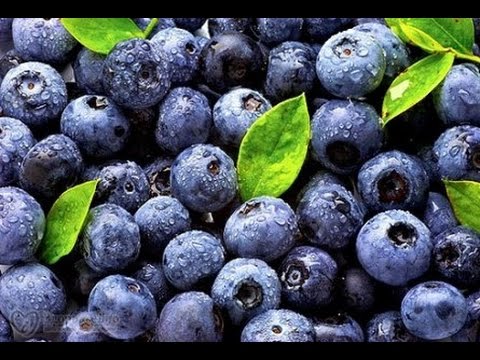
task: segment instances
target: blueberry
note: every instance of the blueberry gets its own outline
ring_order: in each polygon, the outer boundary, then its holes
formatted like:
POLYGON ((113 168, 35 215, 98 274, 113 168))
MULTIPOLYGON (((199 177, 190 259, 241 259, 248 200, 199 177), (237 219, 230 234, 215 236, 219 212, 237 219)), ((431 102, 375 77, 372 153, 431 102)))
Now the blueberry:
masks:
POLYGON ((447 126, 468 125, 480 126, 480 95, 477 94, 480 92, 480 73, 476 65, 468 63, 464 63, 452 67, 442 83, 436 89, 434 93, 434 102, 435 108, 439 117, 447 126))
POLYGON ((259 86, 263 80, 266 60, 260 46, 251 38, 241 33, 227 33, 214 36, 206 46, 202 50, 200 56, 200 71, 205 82, 212 90, 223 93, 232 88, 239 86, 251 88, 255 88, 259 86))
POLYGON ((21 164, 28 151, 34 146, 36 142, 30 129, 20 121, 9 117, 0 117, 0 151, 2 162, 0 169, 0 186, 15 185, 18 180, 21 164))
POLYGON ((12 28, 12 23, 14 19, 15 18, 0 18, 0 37, 5 38, 7 38, 11 36, 12 28))
POLYGON ((214 132, 218 143, 228 146, 239 147, 243 138, 252 124, 263 114, 267 111, 271 109, 271 104, 263 95, 256 91, 245 88, 239 88, 230 91, 222 96, 215 104, 213 110, 213 118, 214 132))
POLYGON ((368 221, 361 229, 357 237, 356 248, 358 259, 364 269, 374 278, 379 281, 392 286, 399 286, 406 285, 408 281, 415 279, 424 274, 429 269, 433 246, 430 231, 418 218, 408 212, 400 210, 390 210, 376 215, 368 221))
POLYGON ((92 314, 92 318, 100 327, 103 333, 113 338, 124 340, 131 339, 144 333, 153 327, 157 316, 156 304, 153 296, 146 285, 132 278, 121 275, 111 275, 99 281, 95 286, 90 294, 88 301, 88 311, 92 314))
POLYGON ((410 64, 409 53, 407 47, 397 35, 389 28, 383 24, 372 22, 356 25, 353 29, 369 34, 376 39, 383 48, 386 62, 385 77, 392 80, 401 72, 407 68, 410 64))
POLYGON ((465 180, 480 181, 480 128, 466 125, 451 128, 447 130, 438 138, 433 147, 434 159, 436 162, 439 177, 451 180, 465 180))
POLYGON ((73 70, 76 84, 78 85, 80 89, 89 94, 96 95, 104 94, 103 83, 98 79, 101 79, 103 68, 105 61, 105 56, 94 52, 86 48, 82 48, 79 52, 73 64, 73 70))
POLYGON ((205 22, 206 22, 207 18, 174 18, 175 25, 180 28, 183 29, 193 32, 201 28, 205 22))
POLYGON ((163 308, 166 302, 170 300, 173 295, 173 290, 169 285, 164 273, 163 268, 161 263, 142 261, 138 270, 136 270, 132 277, 144 283, 148 288, 154 297, 157 304, 157 309, 163 308))
POLYGON ((67 62, 78 44, 74 37, 64 28, 59 18, 14 18, 12 25, 12 33, 14 46, 22 58, 28 61, 38 61, 53 64, 63 64, 67 62))
POLYGON ((351 174, 360 168, 363 163, 379 152, 383 144, 383 134, 380 118, 373 107, 361 102, 342 100, 331 100, 322 105, 315 113, 312 120, 312 154, 326 168, 336 173, 343 174, 351 174))
POLYGON ((265 85, 265 92, 268 97, 277 102, 282 101, 313 89, 317 79, 316 72, 316 62, 317 52, 309 45, 294 41, 290 41, 282 43, 270 51, 268 59, 268 64, 265 85))
POLYGON ((204 282, 214 277, 222 268, 225 262, 225 251, 220 240, 214 236, 203 231, 193 230, 184 233, 173 238, 167 245, 163 254, 163 267, 165 275, 171 284, 183 291, 190 290, 204 282))
POLYGON ((315 332, 316 342, 364 342, 364 334, 360 325, 350 316, 343 314, 338 314, 336 315, 323 318, 319 317, 315 317, 312 319, 315 332))
POLYGON ((298 223, 301 231, 308 241, 318 246, 324 246, 333 249, 345 248, 354 238, 363 224, 365 213, 363 207, 356 199, 351 192, 339 185, 334 184, 328 185, 324 184, 316 187, 312 187, 301 199, 297 208, 298 223))
POLYGON ((179 87, 170 91, 160 104, 158 121, 156 126, 155 135, 158 146, 167 152, 176 155, 186 148, 192 145, 206 142, 209 136, 212 123, 212 111, 207 98, 201 93, 188 87, 179 87))
POLYGON ((318 55, 316 66, 317 75, 325 89, 334 96, 345 98, 361 98, 374 90, 379 86, 383 79, 386 66, 386 62, 383 49, 379 43, 371 36, 360 31, 354 30, 347 30, 331 37, 322 47, 318 55))
POLYGON ((142 168, 132 161, 114 162, 102 168, 97 175, 100 180, 97 186, 96 196, 99 201, 104 202, 112 203, 120 206, 132 213, 138 210, 149 198, 149 187, 148 180, 142 168))
POLYGON ((167 196, 171 195, 170 186, 170 174, 171 166, 174 160, 174 159, 167 157, 160 157, 155 160, 144 167, 144 171, 146 175, 149 182, 150 188, 150 197, 161 196, 167 196))
POLYGON ((417 342, 421 340, 411 334, 404 325, 402 319, 400 312, 396 311, 389 311, 377 314, 367 323, 366 332, 367 342, 417 342))
POLYGON ((385 18, 355 18, 354 21, 356 24, 361 25, 371 23, 386 25, 387 25, 385 18))
POLYGON ((234 32, 243 33, 250 35, 252 28, 254 25, 254 18, 210 18, 208 22, 208 29, 210 37, 213 37, 221 34, 234 32))
POLYGON ((179 294, 174 297, 166 304, 161 313, 156 325, 156 333, 157 341, 162 342, 220 342, 223 337, 223 332, 224 322, 221 314, 211 298, 207 295, 201 292, 192 291, 179 294))
POLYGON ((219 148, 208 144, 195 145, 185 150, 177 157, 172 165, 170 182, 171 182, 172 193, 183 205, 192 210, 198 212, 210 212, 217 211, 223 208, 235 197, 237 190, 237 178, 236 171, 233 160, 219 148))
POLYGON ((83 258, 74 263, 73 268, 73 274, 72 276, 73 280, 71 283, 67 283, 71 288, 74 295, 83 301, 89 294, 98 281, 102 279, 105 275, 95 271, 89 266, 87 264, 83 258))
POLYGON ((454 214, 449 201, 445 196, 439 193, 429 192, 422 220, 431 232, 432 238, 436 237, 437 235, 458 225, 458 222, 454 214))
POLYGON ((67 318, 59 332, 58 339, 56 340, 63 342, 104 342, 111 340, 106 335, 102 333, 98 325, 94 320, 92 314, 87 311, 80 311, 67 318))
POLYGON ((363 313, 372 309, 375 304, 376 296, 376 283, 363 269, 354 267, 346 270, 341 278, 340 293, 340 300, 347 310, 357 313, 363 313))
POLYGON ((315 342, 315 332, 312 324, 310 320, 304 316, 293 311, 284 309, 277 310, 269 310, 253 318, 244 328, 241 334, 241 342, 315 342))
POLYGON ((46 64, 35 62, 25 62, 10 70, 5 76, 1 84, 0 91, 0 105, 3 109, 5 116, 9 116, 20 120, 29 126, 37 128, 48 125, 51 121, 57 119, 67 104, 67 92, 65 83, 60 74, 53 68, 46 64))
POLYGON ((330 37, 339 32, 346 29, 352 25, 352 18, 304 18, 304 23, 303 27, 307 37, 315 42, 324 42, 330 37))
POLYGON ((168 28, 158 32, 152 39, 151 41, 167 55, 170 63, 171 78, 172 84, 185 84, 191 81, 196 76, 199 65, 199 57, 201 48, 198 43, 194 35, 185 30, 177 28, 168 28))
MULTIPOLYGON (((149 37, 151 38, 155 35, 160 31, 165 29, 177 27, 173 18, 158 18, 158 22, 153 29, 149 37)), ((154 18, 133 18, 134 22, 136 23, 138 27, 144 31, 145 31, 147 27, 153 19, 154 18)))
POLYGON ((0 187, 0 226, 3 236, 0 245, 0 264, 10 265, 29 260, 33 257, 43 237, 45 229, 45 215, 39 203, 31 196, 22 189, 14 187, 0 187))
POLYGON ((41 332, 52 332, 57 322, 58 316, 63 314, 66 307, 66 295, 62 284, 55 274, 46 267, 37 263, 29 263, 14 266, 8 269, 0 278, 0 311, 5 316, 16 331, 26 336, 41 332))
POLYGON ((139 208, 135 214, 135 221, 139 226, 142 238, 142 249, 150 256, 156 258, 160 258, 168 242, 178 235, 190 230, 191 222, 190 216, 188 211, 177 199, 166 196, 159 196, 149 200, 139 208))
POLYGON ((6 318, 1 314, 0 315, 0 343, 5 342, 13 342, 14 338, 13 337, 13 331, 12 327, 6 318))
POLYGON ((45 199, 53 200, 68 188, 75 184, 83 170, 84 163, 78 146, 69 137, 62 135, 50 135, 33 146, 26 155, 23 160, 20 170, 19 177, 20 183, 24 189, 33 195, 45 199))
POLYGON ((280 304, 281 290, 281 286, 277 275, 274 270, 261 260, 237 258, 227 263, 218 274, 212 286, 212 297, 216 305, 226 312, 234 325, 239 325, 243 324, 252 318, 268 310, 278 308, 280 304))
POLYGON ((158 117, 158 107, 153 107, 142 109, 123 109, 126 116, 130 124, 130 133, 127 144, 122 153, 122 158, 136 161, 141 165, 151 161, 158 156, 158 148, 155 141, 155 128, 158 117))
MULTIPOLYGON (((7 51, 0 59, 0 84, 7 72, 10 70, 16 67, 22 63, 24 62, 24 61, 14 48, 11 50, 7 51)), ((1 38, 1 33, 0 36, 1 38)))
POLYGON ((462 328, 466 321, 468 312, 466 299, 459 291, 458 289, 449 284, 439 281, 428 281, 417 285, 410 290, 405 296, 402 302, 401 307, 402 320, 409 331, 413 334, 421 338, 429 340, 436 340, 445 338, 454 334, 462 328))
POLYGON ((294 246, 298 233, 298 228, 296 216, 294 212, 287 203, 280 199, 271 197, 264 196, 251 199, 243 204, 231 215, 226 224, 224 230, 224 240, 227 251, 231 254, 237 257, 250 258, 256 258, 269 262, 277 259, 283 256, 294 246))
POLYGON ((170 88, 171 80, 170 67, 167 56, 153 43, 148 40, 138 39, 132 39, 119 42, 107 56, 104 63, 102 81, 106 94, 110 97, 118 104, 128 108, 141 109, 153 106, 159 102, 166 94, 170 88))
POLYGON ((337 276, 337 264, 327 252, 311 246, 301 246, 295 248, 289 252, 282 262, 278 272, 282 287, 282 297, 286 304, 296 309, 301 309, 312 310, 329 304, 333 300, 336 280, 337 276))
POLYGON ((479 304, 480 304, 479 296, 479 292, 477 291, 468 296, 466 299, 467 301, 467 308, 468 312, 467 319, 462 329, 453 335, 448 339, 454 342, 478 342, 479 337, 480 333, 480 324, 479 320, 480 310, 479 304))
POLYGON ((441 180, 438 169, 438 161, 433 150, 433 146, 429 145, 421 148, 418 152, 417 155, 420 159, 426 171, 429 178, 429 182, 431 186, 435 185, 437 183, 441 180))
POLYGON ((338 176, 327 170, 320 170, 312 176, 309 180, 307 184, 302 188, 297 197, 298 203, 304 197, 306 193, 311 191, 315 192, 317 187, 320 187, 326 185, 339 185, 347 189, 347 182, 343 179, 338 176))
POLYGON ((295 41, 300 39, 304 18, 256 18, 256 32, 260 40, 265 44, 270 46, 279 44, 288 41, 295 41))
POLYGON ((358 174, 358 190, 365 204, 371 212, 376 213, 387 210, 395 209, 410 210, 415 210, 423 206, 427 197, 429 181, 428 176, 421 162, 417 158, 399 151, 395 150, 382 153, 364 163, 358 174))
POLYGON ((90 210, 82 232, 81 239, 82 252, 87 264, 96 271, 102 273, 110 273, 124 269, 135 261, 139 254, 140 248, 140 233, 138 225, 135 223, 132 215, 118 205, 110 204, 103 204, 90 210))
POLYGON ((100 96, 87 95, 79 98, 68 104, 63 113, 61 119, 61 131, 75 141, 83 153, 89 157, 100 158, 112 157, 123 149, 127 142, 130 131, 130 123, 120 108, 106 97, 100 96))
POLYGON ((480 236, 474 231, 462 226, 458 226, 437 235, 434 241, 435 245, 433 251, 433 265, 437 272, 443 276, 447 281, 460 286, 472 287, 480 284, 480 236))

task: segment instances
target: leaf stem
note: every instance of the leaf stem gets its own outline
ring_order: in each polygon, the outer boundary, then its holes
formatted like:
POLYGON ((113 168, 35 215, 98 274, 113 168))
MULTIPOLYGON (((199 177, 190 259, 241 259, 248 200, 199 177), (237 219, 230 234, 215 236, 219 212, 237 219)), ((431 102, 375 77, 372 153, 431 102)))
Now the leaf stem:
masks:
POLYGON ((455 51, 454 52, 456 58, 461 59, 468 60, 473 62, 480 63, 480 57, 473 55, 463 54, 459 52, 455 51))
POLYGON ((159 20, 158 18, 152 18, 152 19, 146 28, 143 33, 145 38, 148 38, 151 33, 156 25, 158 24, 159 20))

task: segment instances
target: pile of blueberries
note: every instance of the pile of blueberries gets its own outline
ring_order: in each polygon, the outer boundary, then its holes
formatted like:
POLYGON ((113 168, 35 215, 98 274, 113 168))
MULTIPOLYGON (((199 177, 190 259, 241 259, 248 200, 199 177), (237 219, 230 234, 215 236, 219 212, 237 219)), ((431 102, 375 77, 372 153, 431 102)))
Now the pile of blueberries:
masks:
MULTIPOLYGON (((87 342, 112 341, 301 342, 363 342, 478 341, 480 328, 480 235, 457 222, 441 179, 480 181, 480 74, 476 64, 457 63, 432 95, 382 128, 379 113, 384 95, 395 76, 426 54, 402 42, 379 18, 161 18, 149 38, 120 41, 106 57, 84 48, 66 31, 58 18, 0 18, 0 37, 4 39, 0 67, 0 265, 0 340, 87 342), (280 198, 261 196, 243 202, 239 196, 236 163, 239 147, 249 127, 274 105, 302 93, 306 95, 311 118, 312 136, 306 161, 294 185, 280 198), (40 264, 37 251, 45 233, 46 215, 55 201, 68 187, 100 178, 91 208, 74 250, 54 265, 40 264)), ((152 19, 135 18, 138 27, 145 29, 152 19)))

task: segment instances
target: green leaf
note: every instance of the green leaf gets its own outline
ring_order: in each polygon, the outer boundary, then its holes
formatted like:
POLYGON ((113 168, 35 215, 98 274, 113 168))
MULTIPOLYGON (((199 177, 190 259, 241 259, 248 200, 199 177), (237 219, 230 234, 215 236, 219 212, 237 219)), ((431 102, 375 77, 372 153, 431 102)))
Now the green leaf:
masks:
POLYGON ((387 91, 383 102, 382 113, 383 124, 386 125, 389 121, 410 108, 425 98, 445 77, 452 66, 455 56, 452 52, 432 54, 416 63, 411 66, 394 80, 387 91))
POLYGON ((405 19, 400 19, 400 22, 415 28, 427 34, 444 48, 451 48, 463 54, 471 55, 474 42, 474 28, 472 18, 407 18, 405 19))
POLYGON ((310 137, 310 119, 304 94, 280 103, 257 119, 248 131, 241 144, 239 154, 237 167, 238 171, 240 192, 244 201, 262 195, 279 196, 289 188, 297 177, 306 158, 310 137))
POLYGON ((426 51, 432 53, 436 52, 440 52, 449 50, 445 48, 428 34, 410 25, 400 22, 400 27, 405 35, 412 43, 426 51))
POLYGON ((93 180, 81 184, 71 188, 64 192, 54 203, 47 216, 46 232, 39 249, 39 259, 43 262, 49 264, 54 264, 62 257, 69 254, 73 249, 88 213, 99 180, 93 180))
POLYGON ((461 224, 469 227, 479 232, 480 232, 480 183, 471 181, 455 181, 443 180, 446 187, 448 197, 454 211, 455 215, 461 224))
POLYGON ((107 54, 114 48, 116 44, 122 41, 134 38, 145 38, 145 34, 139 28, 130 18, 62 18, 61 22, 70 34, 81 44, 87 48, 97 53, 103 54, 107 54))
POLYGON ((406 35, 401 28, 400 24, 403 19, 399 18, 385 18, 385 20, 387 24, 391 29, 403 42, 408 43, 410 42, 409 38, 406 35))

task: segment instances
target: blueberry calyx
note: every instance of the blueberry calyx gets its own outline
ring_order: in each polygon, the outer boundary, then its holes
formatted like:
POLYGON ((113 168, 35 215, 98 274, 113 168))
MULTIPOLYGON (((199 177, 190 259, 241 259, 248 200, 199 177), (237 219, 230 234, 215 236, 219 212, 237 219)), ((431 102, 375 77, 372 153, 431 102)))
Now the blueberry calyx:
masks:
POLYGON ((258 111, 263 104, 263 102, 255 97, 253 94, 250 94, 243 99, 245 109, 250 112, 254 112, 258 111))
POLYGON ((458 259, 460 255, 456 248, 455 248, 453 244, 447 244, 445 247, 440 250, 437 256, 437 260, 442 263, 444 263, 450 266, 458 259))
POLYGON ((388 231, 388 236, 391 241, 397 246, 402 247, 411 246, 416 242, 417 236, 416 230, 410 225, 402 222, 398 222, 391 226, 388 231))
POLYGON ((261 286, 254 280, 249 279, 243 281, 238 284, 234 297, 241 307, 242 306, 245 310, 253 309, 258 306, 262 303, 263 299, 263 292, 261 286))
POLYGON ((309 277, 309 272, 303 264, 299 262, 294 262, 289 264, 286 269, 282 272, 281 277, 281 281, 286 285, 287 289, 292 290, 298 290, 305 282, 309 277))
POLYGON ((81 330, 86 331, 90 331, 93 327, 93 321, 92 323, 91 319, 85 318, 80 320, 80 324, 79 325, 81 330))
POLYGON ((358 165, 360 161, 360 152, 357 147, 353 146, 353 145, 343 141, 336 141, 327 145, 326 152, 329 159, 331 163, 338 167, 344 168, 347 167, 352 167, 358 165))
POLYGON ((154 172, 151 177, 150 182, 150 192, 151 196, 158 196, 165 195, 169 194, 170 190, 169 183, 170 176, 170 172, 171 168, 167 167, 160 171, 154 172))
POLYGON ((474 169, 480 169, 480 147, 475 147, 475 148, 471 150, 470 161, 474 169))
POLYGON ((88 106, 91 108, 95 110, 102 110, 108 107, 108 101, 106 97, 100 96, 92 96, 87 102, 88 106))
POLYGON ((377 185, 380 197, 380 201, 383 203, 399 203, 405 200, 409 190, 409 184, 407 179, 396 171, 394 170, 389 172, 385 175, 380 178, 377 185))
POLYGON ((260 207, 260 203, 255 201, 250 201, 252 202, 247 202, 244 206, 240 211, 241 214, 243 215, 247 215, 254 210, 259 208, 260 207))

